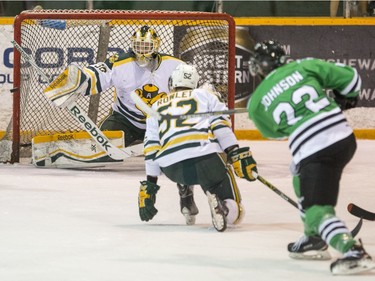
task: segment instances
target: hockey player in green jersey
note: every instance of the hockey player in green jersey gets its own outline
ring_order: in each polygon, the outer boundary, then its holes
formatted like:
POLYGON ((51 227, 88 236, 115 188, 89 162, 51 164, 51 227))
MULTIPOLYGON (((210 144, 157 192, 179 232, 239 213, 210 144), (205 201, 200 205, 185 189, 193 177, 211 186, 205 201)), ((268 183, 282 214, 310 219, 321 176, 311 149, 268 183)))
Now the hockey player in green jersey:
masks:
MULTIPOLYGON (((237 176, 252 181, 256 180, 251 171, 257 171, 256 164, 248 147, 239 148, 237 140, 231 128, 231 122, 228 115, 221 115, 217 116, 189 118, 185 120, 175 119, 169 120, 165 119, 158 121, 156 117, 149 117, 146 122, 147 126, 144 144, 145 150, 147 180, 141 182, 139 197, 139 208, 141 220, 149 221, 156 215, 157 211, 154 205, 156 193, 160 187, 154 183, 162 172, 171 180, 188 186, 199 184, 207 196, 211 212, 213 225, 220 232, 225 230, 228 224, 232 225, 240 222, 244 213, 239 190, 231 168, 226 162, 222 154, 226 154, 229 162, 233 167, 237 176)), ((153 104, 152 109, 164 115, 191 114, 202 112, 218 111, 227 110, 225 103, 221 101, 220 94, 204 88, 197 88, 199 76, 195 67, 188 65, 180 65, 173 72, 170 78, 170 94, 161 98, 153 104)))
POLYGON ((249 116, 264 137, 272 139, 287 139, 292 158, 291 170, 294 176, 293 183, 298 200, 302 220, 304 224, 304 235, 299 241, 289 244, 287 248, 292 258, 308 259, 324 259, 330 258, 327 249, 329 245, 343 254, 343 257, 332 263, 330 268, 333 274, 352 274, 372 269, 375 265, 364 249, 361 242, 354 239, 343 221, 335 215, 335 208, 338 197, 340 180, 344 167, 351 161, 356 149, 356 141, 353 133, 342 111, 355 106, 361 86, 361 80, 356 69, 339 63, 335 64, 312 58, 307 58, 286 63, 286 55, 284 50, 278 42, 272 40, 256 44, 254 48, 254 53, 249 62, 250 73, 254 76, 259 75, 262 80, 252 95, 248 103, 249 116), (333 90, 334 98, 326 94, 327 89, 333 90))

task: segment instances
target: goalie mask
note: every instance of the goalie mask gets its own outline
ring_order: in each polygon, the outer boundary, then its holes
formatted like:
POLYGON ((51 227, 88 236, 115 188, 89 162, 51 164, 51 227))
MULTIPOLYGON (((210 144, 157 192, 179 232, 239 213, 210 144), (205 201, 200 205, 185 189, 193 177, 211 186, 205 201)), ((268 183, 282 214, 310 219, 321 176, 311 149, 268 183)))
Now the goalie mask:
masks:
POLYGON ((172 73, 169 79, 168 83, 169 89, 170 91, 176 88, 181 88, 179 87, 193 89, 197 88, 199 79, 199 75, 195 66, 184 64, 180 64, 172 73))
POLYGON ((270 40, 269 41, 265 41, 261 43, 257 43, 254 48, 254 53, 249 61, 249 69, 252 76, 260 75, 261 77, 265 77, 269 73, 278 67, 284 65, 286 61, 286 55, 284 50, 278 41, 270 40))
POLYGON ((140 67, 144 67, 148 66, 155 56, 158 51, 160 44, 160 39, 155 31, 148 26, 144 26, 138 30, 133 33, 131 40, 131 46, 132 50, 136 57, 136 62, 140 67))

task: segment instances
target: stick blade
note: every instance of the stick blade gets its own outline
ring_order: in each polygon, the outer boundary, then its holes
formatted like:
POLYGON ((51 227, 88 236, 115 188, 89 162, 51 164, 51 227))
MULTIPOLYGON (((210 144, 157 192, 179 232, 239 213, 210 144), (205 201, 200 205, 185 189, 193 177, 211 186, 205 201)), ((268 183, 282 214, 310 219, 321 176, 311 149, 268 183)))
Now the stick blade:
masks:
POLYGON ((356 237, 359 232, 360 231, 363 224, 363 218, 360 218, 359 222, 357 224, 353 229, 351 232, 352 236, 355 237, 356 237))
POLYGON ((364 209, 353 203, 349 203, 351 204, 348 204, 347 209, 349 213, 357 217, 362 218, 366 220, 375 221, 375 213, 373 213, 364 209))

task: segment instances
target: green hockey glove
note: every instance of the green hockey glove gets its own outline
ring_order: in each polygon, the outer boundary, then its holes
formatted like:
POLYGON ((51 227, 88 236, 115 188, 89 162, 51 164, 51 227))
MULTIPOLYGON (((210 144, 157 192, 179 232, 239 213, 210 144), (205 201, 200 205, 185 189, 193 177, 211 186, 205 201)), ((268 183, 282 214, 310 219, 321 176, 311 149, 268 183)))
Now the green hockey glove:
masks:
POLYGON ((247 179, 249 181, 255 181, 256 179, 252 174, 253 171, 257 173, 257 166, 255 161, 253 158, 249 147, 244 147, 242 148, 234 149, 229 152, 228 155, 229 162, 232 163, 235 172, 238 177, 247 179))
POLYGON ((141 184, 140 188, 138 201, 139 209, 139 214, 142 221, 148 221, 152 219, 157 213, 158 211, 155 207, 154 205, 156 200, 156 194, 157 192, 160 188, 160 186, 156 184, 149 181, 142 181, 141 184))

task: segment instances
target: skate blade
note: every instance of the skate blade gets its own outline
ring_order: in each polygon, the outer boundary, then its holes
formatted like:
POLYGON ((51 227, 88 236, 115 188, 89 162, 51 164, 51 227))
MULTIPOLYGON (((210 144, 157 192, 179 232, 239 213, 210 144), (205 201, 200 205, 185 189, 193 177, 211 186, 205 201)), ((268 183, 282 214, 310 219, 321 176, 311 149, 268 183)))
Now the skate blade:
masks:
POLYGON ((196 219, 196 217, 191 215, 184 215, 185 217, 186 225, 195 225, 196 219))
POLYGON ((194 225, 196 220, 196 216, 189 213, 191 212, 185 207, 181 210, 181 212, 184 216, 185 217, 186 225, 194 225))
POLYGON ((331 269, 332 274, 335 275, 351 275, 365 272, 370 271, 375 268, 375 264, 372 260, 366 259, 368 260, 354 261, 349 261, 336 266, 331 269))
POLYGON ((218 213, 217 214, 216 209, 218 206, 217 198, 207 191, 208 202, 211 210, 212 222, 214 226, 217 231, 221 232, 225 231, 227 227, 226 218, 224 214, 222 213, 218 213))
POLYGON ((290 252, 289 255, 290 258, 301 260, 330 260, 331 258, 329 251, 325 250, 323 251, 310 251, 303 253, 294 253, 290 252))

